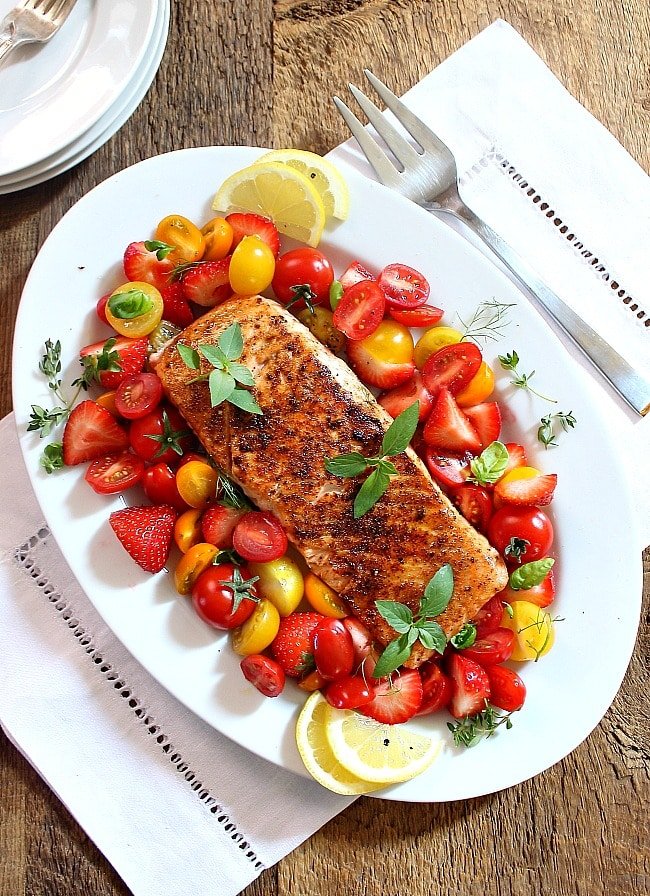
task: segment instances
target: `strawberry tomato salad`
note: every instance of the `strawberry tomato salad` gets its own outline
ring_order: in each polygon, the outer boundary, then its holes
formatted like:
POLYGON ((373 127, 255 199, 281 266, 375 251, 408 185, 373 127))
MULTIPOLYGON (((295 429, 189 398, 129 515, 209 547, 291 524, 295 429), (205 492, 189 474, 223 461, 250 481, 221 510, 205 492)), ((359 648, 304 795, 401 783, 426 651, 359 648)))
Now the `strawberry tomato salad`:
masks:
MULTIPOLYGON (((478 307, 470 322, 442 323, 445 311, 431 304, 429 283, 421 273, 397 261, 377 271, 353 260, 338 272, 320 249, 303 245, 285 251, 274 222, 258 214, 237 212, 196 224, 175 213, 160 221, 148 237, 124 247, 122 281, 110 294, 97 297, 96 312, 105 332, 101 339, 79 349, 80 373, 69 399, 62 394, 60 344, 47 341, 40 368, 61 405, 52 409, 33 406, 30 428, 47 437, 64 424, 62 439, 46 445, 41 461, 47 471, 84 464, 87 486, 104 495, 126 494, 125 507, 110 514, 110 525, 125 550, 125 559, 154 574, 167 567, 176 589, 208 626, 231 633, 232 649, 241 656, 241 674, 266 697, 278 697, 290 680, 304 692, 320 691, 330 706, 354 711, 385 724, 403 723, 416 715, 445 713, 455 744, 470 746, 510 720, 525 705, 526 685, 512 662, 538 661, 552 648, 555 624, 548 609, 554 598, 553 526, 548 512, 557 478, 528 464, 525 445, 501 440, 502 405, 494 399, 495 371, 483 358, 482 343, 504 335, 509 307, 492 300, 478 307), (394 421, 384 439, 394 447, 383 458, 327 459, 329 472, 359 479, 354 515, 366 513, 381 498, 396 471, 389 458, 412 445, 439 486, 475 528, 499 551, 509 570, 509 583, 448 641, 435 621, 452 595, 453 569, 436 570, 418 613, 378 597, 378 609, 395 633, 395 640, 382 649, 326 583, 309 571, 290 545, 278 519, 253 507, 242 490, 213 464, 177 410, 166 401, 156 370, 157 352, 197 317, 232 296, 264 293, 286 306, 330 349, 344 358, 394 421), (434 653, 418 670, 404 667, 416 638, 434 653)), ((237 362, 242 352, 236 323, 208 359, 215 369, 213 404, 226 399, 252 413, 258 412, 251 372, 237 362)), ((548 448, 575 420, 559 411, 539 420, 538 440, 548 448)), ((532 388, 516 351, 497 356, 513 387, 532 388)))

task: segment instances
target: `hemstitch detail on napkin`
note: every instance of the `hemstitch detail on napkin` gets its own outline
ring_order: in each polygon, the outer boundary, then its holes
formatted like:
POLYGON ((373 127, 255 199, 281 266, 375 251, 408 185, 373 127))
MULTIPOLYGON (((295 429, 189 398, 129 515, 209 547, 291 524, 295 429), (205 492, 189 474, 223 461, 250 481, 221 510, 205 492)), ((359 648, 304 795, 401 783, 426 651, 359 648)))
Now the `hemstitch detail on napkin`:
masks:
POLYGON ((650 315, 633 297, 608 270, 602 262, 583 242, 530 183, 526 177, 495 147, 491 147, 460 179, 461 185, 477 176, 491 163, 497 164, 502 171, 520 190, 524 191, 531 202, 555 227, 562 236, 569 242, 585 263, 589 265, 600 280, 608 284, 612 291, 646 328, 650 328, 650 315))
POLYGON ((208 791, 176 750, 170 740, 132 691, 128 684, 113 666, 101 653, 68 602, 38 566, 35 554, 39 547, 44 546, 51 535, 49 528, 44 526, 14 551, 14 560, 31 578, 75 638, 80 646, 106 682, 116 690, 124 700, 125 704, 152 737, 178 773, 182 775, 195 794, 257 870, 263 870, 265 866, 213 795, 208 791))

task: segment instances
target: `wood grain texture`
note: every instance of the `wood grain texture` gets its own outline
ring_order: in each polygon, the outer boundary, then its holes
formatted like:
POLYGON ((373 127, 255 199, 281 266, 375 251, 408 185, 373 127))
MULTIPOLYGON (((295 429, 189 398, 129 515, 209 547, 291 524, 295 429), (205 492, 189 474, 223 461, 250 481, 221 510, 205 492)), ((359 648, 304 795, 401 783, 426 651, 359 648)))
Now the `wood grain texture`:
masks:
MULTIPOLYGON (((128 123, 84 164, 44 185, 0 199, 0 414, 11 409, 10 371, 13 324, 23 283, 39 246, 62 215, 86 191, 124 166, 159 152, 210 143, 294 146, 325 152, 348 136, 328 99, 334 92, 345 93, 348 81, 360 82, 362 66, 368 66, 402 92, 498 16, 507 20, 521 33, 574 95, 609 128, 645 170, 650 172, 650 7, 645 0, 437 0, 181 0, 172 0, 172 29, 163 62, 152 89, 128 123)), ((650 637, 650 553, 645 554, 645 601, 638 644, 620 693, 599 727, 572 755, 542 775, 507 792, 462 803, 410 806, 362 798, 244 891, 244 896, 380 896, 447 894, 501 896, 546 893, 552 896, 622 896, 650 891, 650 862, 646 838, 649 795, 648 641, 650 637)), ((0 740, 0 896, 76 896, 87 891, 100 896, 125 896, 129 892, 81 829, 5 738, 0 740)))

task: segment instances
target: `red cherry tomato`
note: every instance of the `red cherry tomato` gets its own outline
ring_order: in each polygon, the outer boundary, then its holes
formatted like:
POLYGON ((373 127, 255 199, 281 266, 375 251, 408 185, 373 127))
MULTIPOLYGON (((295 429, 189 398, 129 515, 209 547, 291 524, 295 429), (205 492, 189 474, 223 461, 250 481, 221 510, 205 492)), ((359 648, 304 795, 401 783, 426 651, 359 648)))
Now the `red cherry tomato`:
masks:
POLYGON ((337 680, 351 674, 354 663, 355 654, 353 641, 348 631, 340 619, 328 618, 319 624, 311 633, 311 639, 315 664, 318 671, 325 680, 337 680))
POLYGON ((276 697, 282 692, 286 679, 284 671, 280 665, 273 659, 261 654, 252 654, 244 658, 240 663, 240 667, 245 678, 256 687, 258 691, 267 697, 276 697))
POLYGON ((144 464, 141 459, 127 450, 119 454, 112 454, 94 461, 89 466, 84 477, 94 491, 100 494, 115 494, 123 491, 139 482, 144 472, 144 464))
POLYGON ((98 317, 103 324, 109 325, 105 310, 107 302, 110 297, 111 293, 107 293, 98 300, 96 304, 96 312, 98 317))
POLYGON ((190 433, 187 425, 181 416, 174 408, 159 406, 144 417, 132 421, 129 432, 130 444, 135 453, 146 462, 156 462, 177 463, 186 449, 191 443, 190 433))
POLYGON ((286 303, 297 302, 292 307, 297 309, 305 306, 305 302, 295 301, 306 295, 312 305, 329 305, 329 291, 334 278, 333 268, 328 259, 318 250, 306 246, 288 251, 277 259, 272 284, 273 291, 280 301, 286 303))
POLYGON ((426 465, 433 478, 441 485, 447 488, 454 488, 463 484, 470 473, 469 463, 472 455, 468 453, 461 455, 451 455, 443 454, 427 445, 423 455, 426 465))
POLYGON ((554 569, 551 569, 541 583, 528 589, 515 590, 508 586, 499 594, 502 600, 508 603, 518 600, 525 600, 542 608, 547 607, 554 600, 555 594, 555 590, 554 569))
POLYGON ((244 567, 238 568, 231 564, 224 563, 210 566, 199 575, 192 589, 192 601, 198 615, 212 627, 223 630, 233 629, 243 624, 255 610, 257 594, 253 583, 248 589, 247 595, 242 598, 237 608, 234 610, 234 600, 236 589, 236 580, 240 575, 243 580, 251 579, 250 571, 244 567))
POLYGON ((355 709, 371 702, 374 698, 374 693, 361 675, 347 675, 329 684, 324 691, 325 698, 329 704, 338 709, 355 709))
POLYGON ((504 662, 509 659, 513 651, 515 638, 514 632, 509 629, 500 627, 482 639, 478 639, 470 646, 459 651, 462 655, 484 666, 493 665, 504 662))
POLYGON ((115 398, 115 403, 118 413, 126 419, 134 420, 145 416, 156 408, 162 399, 163 395, 162 382, 156 374, 144 372, 125 377, 117 387, 115 398))
POLYGON ((460 342, 444 346, 432 354, 425 363, 422 369, 423 382, 428 391, 435 397, 442 388, 447 388, 452 395, 456 395, 466 387, 480 368, 482 357, 480 350, 473 342, 460 342))
POLYGON ((413 309, 425 304, 428 298, 430 289, 427 279, 418 271, 404 264, 395 263, 385 267, 379 275, 378 282, 386 297, 388 304, 392 307, 407 309, 413 309))
POLYGON ((281 524, 271 513, 258 511, 248 511, 237 523, 233 532, 233 547, 240 556, 247 560, 255 562, 266 562, 277 559, 286 552, 288 544, 287 537, 281 524))
POLYGON ((444 314, 443 310, 431 305, 422 305, 416 308, 406 308, 398 307, 389 304, 388 312, 392 318, 398 322, 410 327, 427 327, 435 325, 440 321, 444 314))
POLYGON ((452 684, 449 678, 435 662, 430 662, 420 667, 423 690, 422 702, 417 715, 431 714, 445 708, 449 704, 452 694, 452 684))
POLYGON ((354 650, 354 667, 358 666, 371 653, 373 642, 372 637, 368 629, 358 620, 355 617, 349 616, 342 620, 343 624, 352 638, 354 650))
POLYGON ((484 639, 499 628, 503 614, 504 605, 503 602, 503 593, 499 593, 486 602, 476 614, 473 621, 476 628, 476 633, 477 640, 484 639))
POLYGON ((169 504, 182 512, 188 509, 187 503, 183 500, 178 491, 175 474, 168 464, 160 462, 148 467, 143 474, 142 481, 143 488, 148 499, 154 504, 169 504))
POLYGON ((490 703, 495 706, 507 712, 513 712, 522 708, 526 697, 526 688, 524 682, 516 672, 506 667, 496 665, 490 666, 485 669, 490 685, 490 703))
POLYGON ((488 524, 493 512, 493 504, 491 496, 484 487, 472 483, 464 483, 453 492, 452 499, 467 521, 484 535, 487 531, 488 524))
POLYGON ((360 340, 370 335, 377 329, 383 318, 386 301, 384 293, 375 281, 365 280, 355 284, 345 291, 334 312, 333 317, 334 326, 352 340, 360 340))
POLYGON ((494 514, 488 526, 488 540, 510 564, 519 564, 537 560, 547 555, 553 542, 554 533, 550 519, 543 511, 533 507, 519 507, 506 505, 494 514))

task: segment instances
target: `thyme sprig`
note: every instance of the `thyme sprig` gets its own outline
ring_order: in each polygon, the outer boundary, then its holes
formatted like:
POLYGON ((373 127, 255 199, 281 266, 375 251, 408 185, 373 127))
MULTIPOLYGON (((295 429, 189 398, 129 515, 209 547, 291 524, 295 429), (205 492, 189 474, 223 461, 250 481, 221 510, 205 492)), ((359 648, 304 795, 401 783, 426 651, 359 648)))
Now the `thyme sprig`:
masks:
POLYGON ((519 372, 518 367, 520 359, 516 351, 498 356, 501 368, 512 373, 511 384, 517 387, 526 390, 540 398, 551 403, 557 403, 557 400, 547 396, 537 391, 530 385, 530 381, 535 374, 535 369, 528 374, 519 372))
POLYGON ((577 421, 571 410, 567 413, 561 411, 541 418, 539 427, 537 433, 537 437, 540 443, 544 445, 545 449, 558 446, 557 437, 559 433, 556 429, 556 422, 561 428, 561 430, 566 431, 575 427, 577 421))
POLYGON ((502 303, 494 299, 480 303, 469 320, 465 321, 458 315, 463 328, 463 340, 472 340, 476 343, 480 340, 489 341, 496 341, 503 337, 503 329, 508 326, 511 322, 508 318, 509 309, 517 306, 513 303, 502 303))
POLYGON ((448 722, 447 727, 452 734, 455 746, 474 747, 481 739, 492 737, 501 725, 505 725, 506 730, 510 730, 513 724, 511 719, 512 713, 505 713, 493 706, 486 700, 484 709, 475 715, 466 717, 455 723, 448 722))

